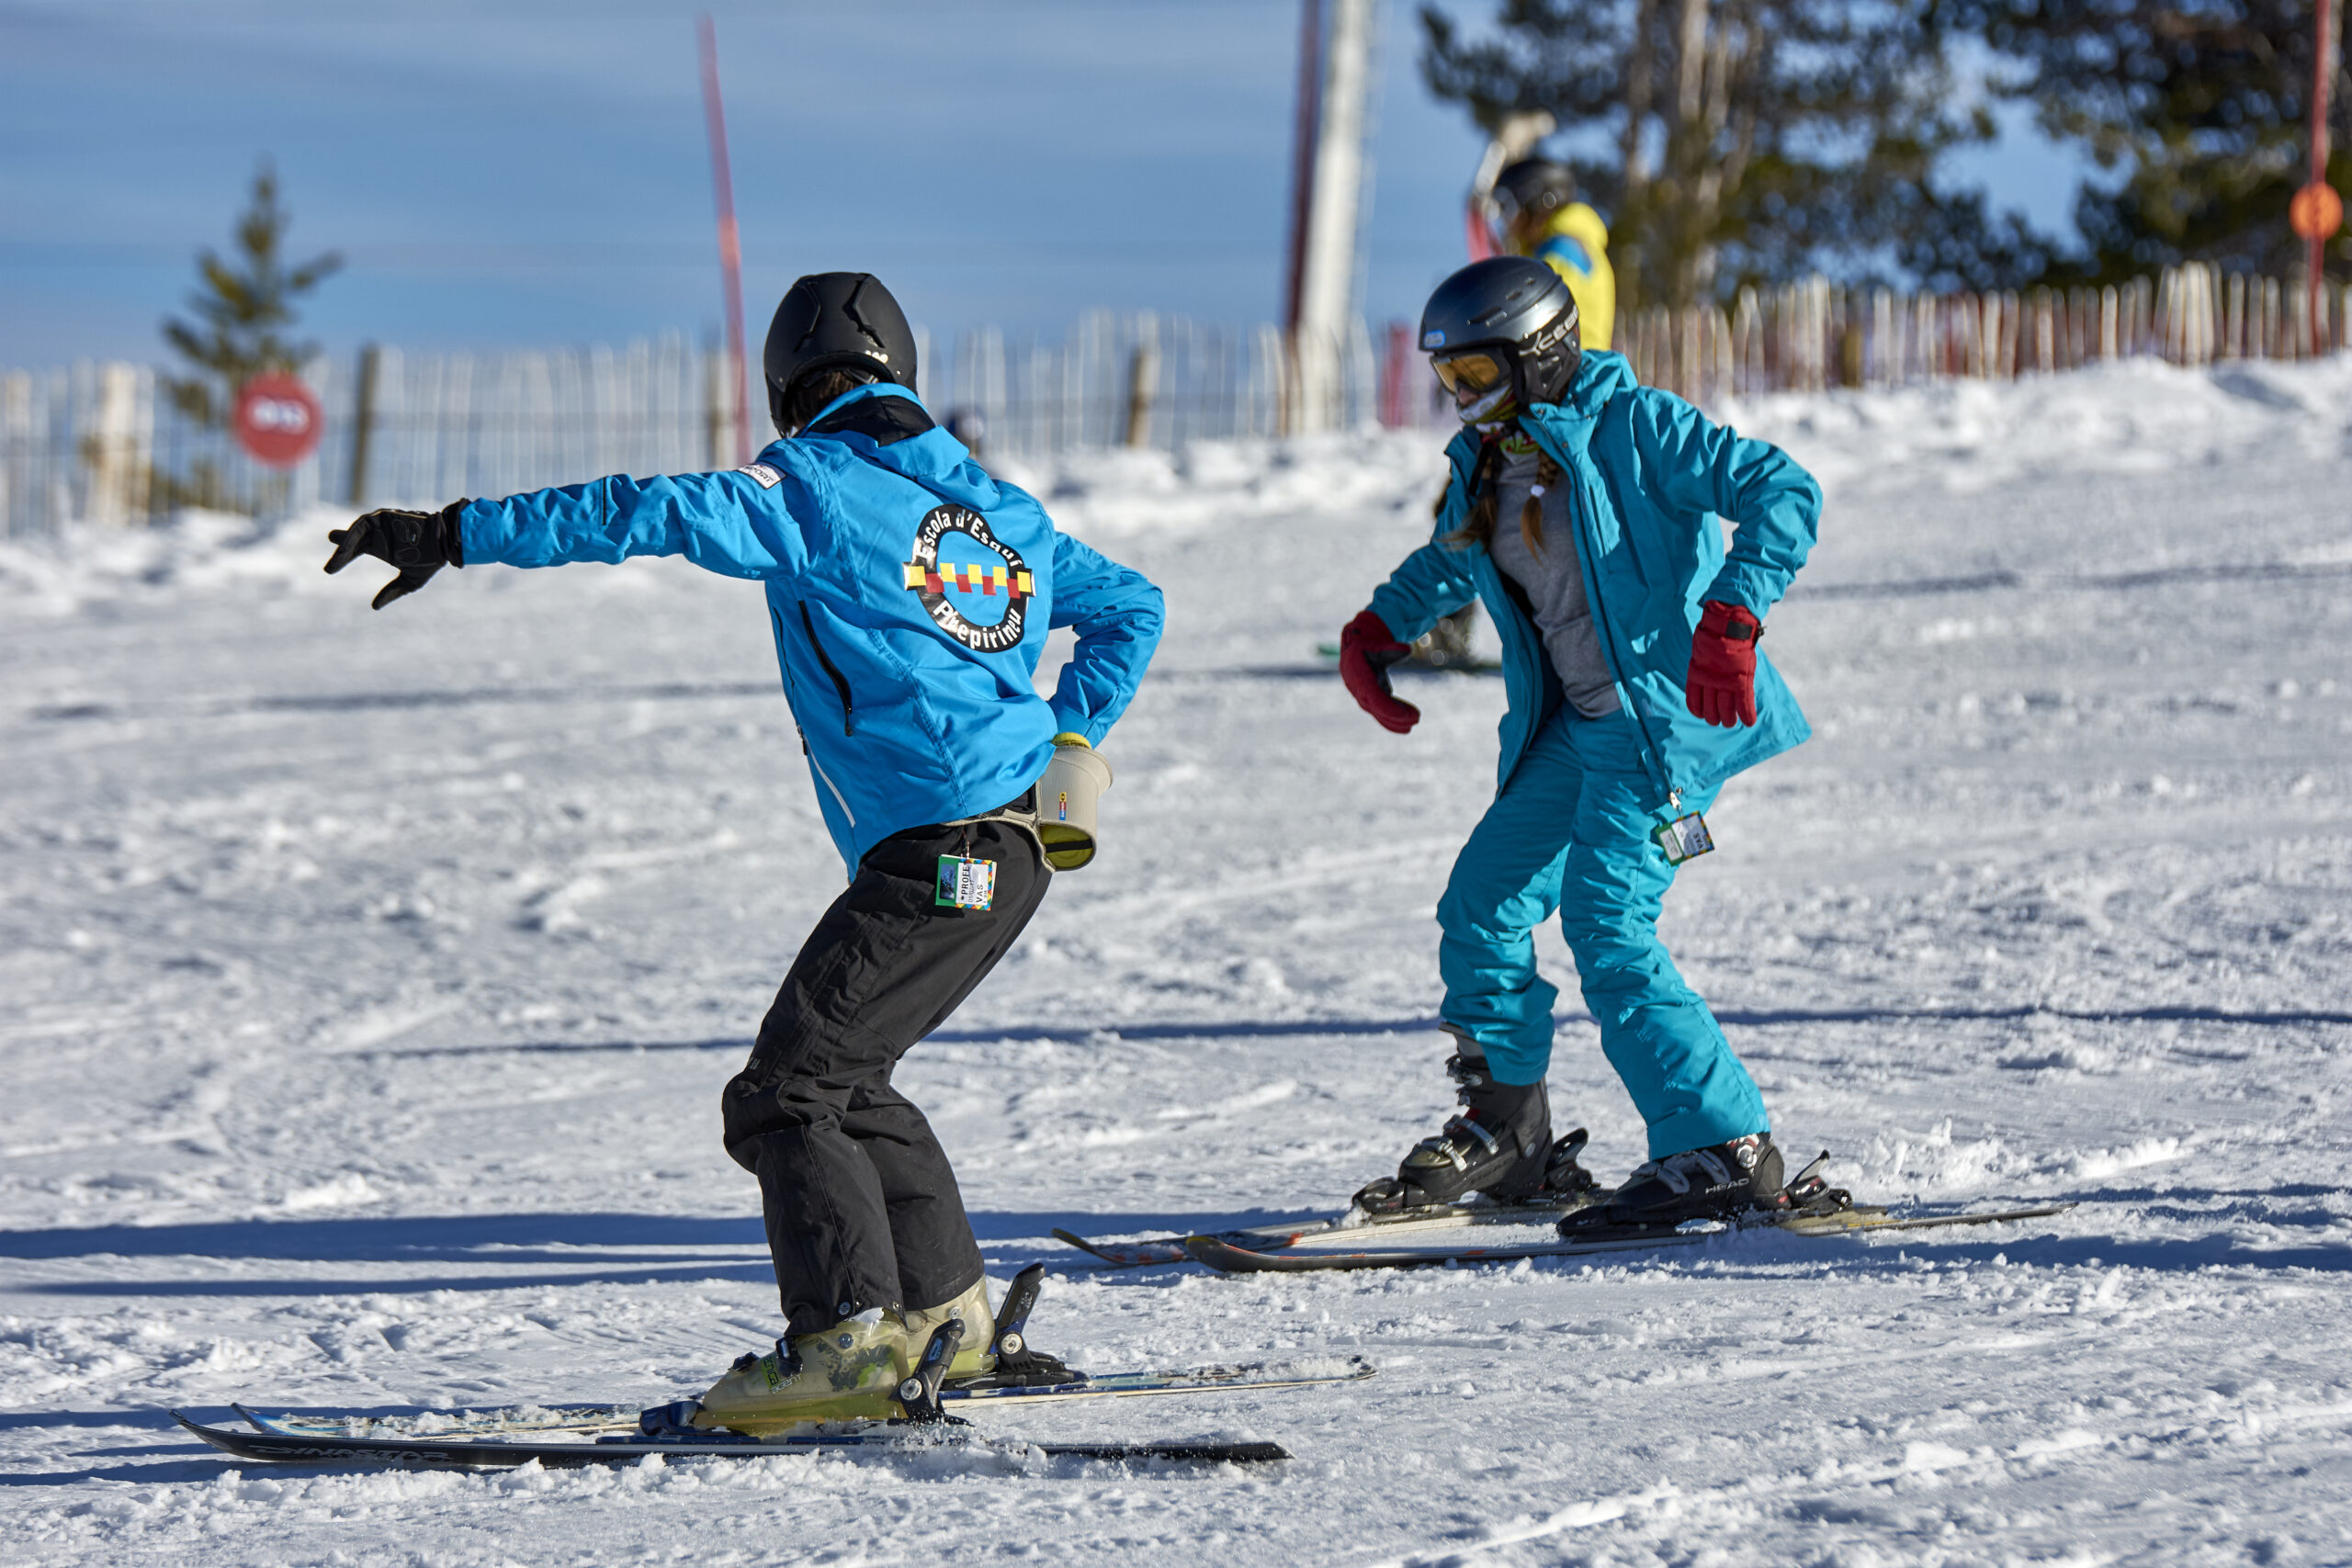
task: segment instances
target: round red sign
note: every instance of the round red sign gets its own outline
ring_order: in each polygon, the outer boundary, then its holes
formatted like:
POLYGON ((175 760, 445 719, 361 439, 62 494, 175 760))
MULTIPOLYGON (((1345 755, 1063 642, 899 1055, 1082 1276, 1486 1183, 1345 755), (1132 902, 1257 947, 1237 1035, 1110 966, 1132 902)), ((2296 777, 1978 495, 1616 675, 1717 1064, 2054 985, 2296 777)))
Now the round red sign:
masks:
POLYGON ((267 374, 249 379, 240 390, 233 412, 233 425, 239 443, 251 457, 267 466, 288 468, 314 452, 322 436, 323 421, 320 404, 310 388, 297 377, 286 374, 267 374))
POLYGON ((2331 239, 2343 225, 2344 204, 2339 195, 2325 183, 2312 182, 2300 188, 2290 201, 2290 225, 2297 236, 2307 241, 2331 239))

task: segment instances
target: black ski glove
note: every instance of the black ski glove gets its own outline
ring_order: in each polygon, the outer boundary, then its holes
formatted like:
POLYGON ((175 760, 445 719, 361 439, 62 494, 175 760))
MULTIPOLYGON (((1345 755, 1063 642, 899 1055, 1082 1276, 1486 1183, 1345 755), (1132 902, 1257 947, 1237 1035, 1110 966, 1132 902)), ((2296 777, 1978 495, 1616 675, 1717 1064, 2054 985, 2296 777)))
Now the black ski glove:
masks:
POLYGON ((444 564, 460 568, 464 565, 458 513, 468 502, 460 500, 435 513, 383 508, 360 515, 347 528, 330 531, 327 538, 336 547, 323 570, 334 575, 363 555, 373 556, 396 567, 400 574, 375 595, 371 607, 378 610, 423 586, 444 564))

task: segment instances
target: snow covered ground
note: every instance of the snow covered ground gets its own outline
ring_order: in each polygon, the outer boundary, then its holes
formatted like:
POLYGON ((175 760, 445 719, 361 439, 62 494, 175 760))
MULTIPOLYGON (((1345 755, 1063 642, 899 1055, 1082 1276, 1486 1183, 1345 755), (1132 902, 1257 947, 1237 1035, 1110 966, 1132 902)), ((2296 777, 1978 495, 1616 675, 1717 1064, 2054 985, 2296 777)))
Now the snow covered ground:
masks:
MULTIPOLYGON (((1437 444, 1425 434, 1087 459, 1034 479, 1065 525, 1166 585, 1170 634, 1109 755, 1105 855, 1057 887, 1022 948, 900 1077, 943 1131, 999 1282, 1033 1259, 1058 1269, 1034 1325, 1040 1344, 1095 1369, 1364 1353, 1383 1373, 1347 1389, 1027 1412, 1030 1437, 1259 1435, 1298 1455, 1264 1470, 1151 1469, 986 1457, 789 1459, 481 1476, 236 1468, 169 1427, 164 1408, 441 1406, 688 1394, 777 1327, 752 1184, 718 1147, 717 1100, 798 939, 842 885, 779 695, 756 590, 671 563, 454 573, 380 615, 362 581, 320 577, 322 518, 261 538, 231 520, 0 556, 0 1562, 248 1563, 921 1562, 1013 1555, 1086 1563, 2352 1562, 2352 363, 2185 374, 2142 363, 2042 381, 1758 403, 1737 419, 1815 466, 1832 494, 1821 547, 1771 631, 1817 739, 1726 790, 1715 855, 1685 870, 1668 935, 1763 1085, 1787 1147, 1838 1151, 1838 1175, 1866 1197, 1958 1205, 2070 1199, 2066 1216, 2004 1229, 1838 1241, 1754 1235, 1620 1262, 1279 1280, 1086 1272, 1048 1228, 1133 1235, 1333 1207, 1444 1111, 1431 909, 1454 850, 1490 795, 1498 682, 1408 677, 1428 721, 1401 739, 1363 719, 1312 655, 1426 531, 1437 444)), ((1639 1131, 1580 1016, 1562 1022, 1553 1101, 1611 1177, 1640 1156, 1639 1131)))

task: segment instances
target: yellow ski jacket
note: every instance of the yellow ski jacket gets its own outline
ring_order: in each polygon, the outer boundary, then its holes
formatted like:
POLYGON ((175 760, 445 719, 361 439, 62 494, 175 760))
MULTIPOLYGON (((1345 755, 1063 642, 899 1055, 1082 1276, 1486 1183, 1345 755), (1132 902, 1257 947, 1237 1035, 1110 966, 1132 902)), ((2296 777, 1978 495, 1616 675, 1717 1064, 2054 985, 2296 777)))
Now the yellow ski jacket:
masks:
POLYGON ((1588 204, 1571 201, 1553 217, 1544 235, 1527 254, 1551 265, 1567 284, 1577 303, 1582 346, 1587 350, 1609 351, 1611 343, 1615 299, 1614 275, 1607 255, 1608 230, 1597 211, 1588 204))

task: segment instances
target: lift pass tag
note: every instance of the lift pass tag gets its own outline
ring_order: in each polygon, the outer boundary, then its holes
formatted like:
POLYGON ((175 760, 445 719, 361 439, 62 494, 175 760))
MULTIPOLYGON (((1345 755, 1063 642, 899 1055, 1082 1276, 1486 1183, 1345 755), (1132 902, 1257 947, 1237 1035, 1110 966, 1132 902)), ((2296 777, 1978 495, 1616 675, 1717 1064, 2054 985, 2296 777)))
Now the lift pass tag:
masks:
POLYGON ((992 905, 997 868, 994 861, 944 854, 939 858, 936 906, 987 911, 992 905))
POLYGON ((1701 814, 1694 812, 1677 818, 1655 829, 1652 836, 1659 843, 1669 864, 1674 865, 1711 852, 1715 846, 1701 814))

